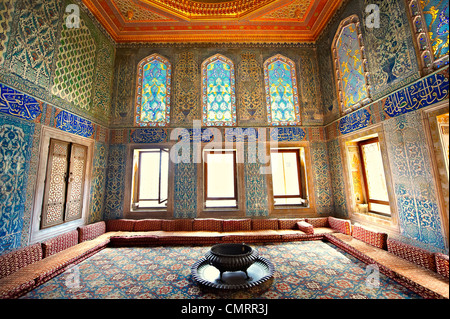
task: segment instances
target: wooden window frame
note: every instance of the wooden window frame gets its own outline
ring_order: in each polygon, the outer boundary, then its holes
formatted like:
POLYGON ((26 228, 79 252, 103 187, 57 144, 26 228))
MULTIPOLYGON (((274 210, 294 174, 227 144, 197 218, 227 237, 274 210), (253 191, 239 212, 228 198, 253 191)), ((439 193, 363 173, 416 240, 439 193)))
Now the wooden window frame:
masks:
MULTIPOLYGON (((283 196, 277 195, 273 195, 274 200, 275 199, 283 199, 296 198, 303 199, 303 192, 304 194, 303 185, 302 170, 301 165, 300 148, 279 148, 274 152, 270 151, 270 154, 275 153, 295 153, 296 155, 297 173, 299 189, 299 195, 287 195, 283 196)), ((299 204, 273 204, 277 207, 284 206, 302 206, 299 204)), ((272 178, 272 184, 273 182, 273 176, 272 178)))
POLYGON ((385 205, 389 207, 390 207, 390 202, 388 201, 384 201, 372 199, 371 198, 368 186, 368 179, 366 173, 366 168, 364 158, 364 153, 362 150, 362 146, 370 144, 378 143, 380 146, 380 142, 378 137, 374 137, 369 139, 357 142, 361 165, 362 169, 362 174, 364 189, 366 194, 367 202, 370 214, 371 213, 376 214, 388 217, 391 217, 391 214, 388 214, 376 211, 370 210, 370 204, 374 204, 385 205))
MULTIPOLYGON (((204 150, 204 182, 205 202, 212 200, 216 201, 225 200, 236 200, 236 208, 238 201, 238 191, 237 168, 237 154, 236 150, 204 150), (233 154, 233 159, 234 181, 234 197, 208 197, 208 163, 207 156, 210 154, 233 154)), ((219 207, 213 207, 216 208, 221 208, 219 207)))
POLYGON ((138 169, 136 173, 134 184, 134 190, 132 195, 133 201, 133 205, 134 209, 139 209, 162 210, 167 210, 167 204, 166 207, 147 207, 141 208, 137 205, 141 201, 156 201, 160 204, 169 202, 169 195, 165 200, 161 200, 161 182, 162 174, 161 170, 162 160, 162 153, 166 151, 169 155, 170 149, 162 147, 155 147, 157 148, 141 149, 138 150, 139 154, 138 163, 138 169), (158 198, 152 199, 140 198, 140 186, 142 162, 142 153, 160 153, 159 173, 158 198))
POLYGON ((27 241, 31 244, 44 241, 72 230, 74 230, 88 223, 88 218, 90 203, 90 193, 92 181, 93 163, 95 145, 95 141, 92 139, 65 132, 55 128, 43 126, 40 133, 39 140, 40 142, 38 154, 39 152, 38 166, 36 175, 30 177, 35 179, 34 186, 34 198, 31 210, 32 211, 30 225, 31 230, 27 241), (86 162, 85 179, 84 184, 82 218, 51 227, 42 229, 41 224, 42 209, 43 205, 45 187, 43 187, 47 173, 47 169, 50 141, 51 138, 63 141, 82 145, 88 147, 86 162))

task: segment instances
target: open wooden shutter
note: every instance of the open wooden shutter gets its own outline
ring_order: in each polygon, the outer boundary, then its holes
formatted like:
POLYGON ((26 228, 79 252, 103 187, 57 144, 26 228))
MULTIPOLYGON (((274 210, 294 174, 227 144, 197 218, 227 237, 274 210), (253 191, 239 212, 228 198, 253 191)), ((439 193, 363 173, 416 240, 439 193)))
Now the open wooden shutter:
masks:
POLYGON ((42 216, 41 221, 41 228, 45 228, 58 225, 64 222, 64 215, 67 184, 67 175, 69 162, 70 148, 70 143, 51 139, 50 144, 44 195, 42 216))
POLYGON ((82 217, 83 201, 84 188, 85 180, 85 172, 87 156, 87 147, 75 144, 73 144, 71 148, 71 153, 67 189, 67 194, 65 216, 65 222, 70 221, 78 219, 82 217))

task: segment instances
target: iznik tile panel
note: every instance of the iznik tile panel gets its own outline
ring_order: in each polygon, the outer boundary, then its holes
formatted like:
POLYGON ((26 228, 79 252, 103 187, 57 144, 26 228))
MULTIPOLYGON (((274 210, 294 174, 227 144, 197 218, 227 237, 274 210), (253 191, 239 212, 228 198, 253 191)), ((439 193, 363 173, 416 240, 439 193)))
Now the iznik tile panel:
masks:
POLYGON ((1 112, 21 118, 28 120, 33 120, 37 118, 42 112, 39 104, 37 100, 27 95, 17 91, 4 85, 0 83, 0 112, 1 112))

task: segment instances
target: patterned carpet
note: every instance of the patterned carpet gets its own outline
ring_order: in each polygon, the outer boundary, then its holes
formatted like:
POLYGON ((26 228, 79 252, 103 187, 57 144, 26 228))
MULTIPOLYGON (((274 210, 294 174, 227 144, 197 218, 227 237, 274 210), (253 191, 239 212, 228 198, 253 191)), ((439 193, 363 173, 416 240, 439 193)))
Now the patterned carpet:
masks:
POLYGON ((245 291, 237 291, 225 293, 201 289, 191 278, 190 267, 208 251, 210 247, 163 247, 141 248, 108 248, 95 255, 37 288, 23 297, 25 299, 202 299, 225 298, 243 299, 252 298, 275 299, 417 299, 421 297, 380 273, 379 284, 374 288, 373 281, 368 284, 365 280, 373 274, 365 264, 331 244, 320 241, 301 242, 264 245, 252 245, 264 257, 273 263, 276 271, 273 279, 260 287, 245 291))

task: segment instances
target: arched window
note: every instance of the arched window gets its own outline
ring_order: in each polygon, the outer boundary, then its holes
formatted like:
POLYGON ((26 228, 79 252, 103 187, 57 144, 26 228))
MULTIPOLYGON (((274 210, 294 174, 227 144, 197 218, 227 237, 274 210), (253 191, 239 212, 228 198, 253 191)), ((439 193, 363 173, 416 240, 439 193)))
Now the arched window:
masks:
POLYGON ((202 124, 206 126, 232 126, 236 125, 236 108, 235 85, 235 74, 233 62, 224 56, 217 54, 204 61, 202 65, 202 101, 203 109, 202 124))
POLYGON ((340 104, 341 116, 357 109, 371 101, 368 88, 367 77, 363 47, 361 40, 360 24, 357 16, 354 15, 342 21, 335 36, 332 47, 335 68, 337 92, 340 104))
POLYGON ((281 55, 277 55, 268 59, 264 64, 264 70, 268 124, 270 125, 301 125, 297 80, 295 66, 293 61, 281 55))
POLYGON ((408 0, 408 5, 410 9, 411 16, 413 23, 413 29, 419 53, 419 60, 422 71, 424 75, 428 74, 444 66, 449 64, 449 5, 448 1, 442 0, 428 0, 424 1, 408 0))
POLYGON ((154 54, 141 61, 138 65, 138 74, 136 100, 135 117, 135 125, 142 127, 151 126, 165 126, 169 124, 170 120, 170 104, 171 82, 171 65, 169 61, 161 56, 154 54))

